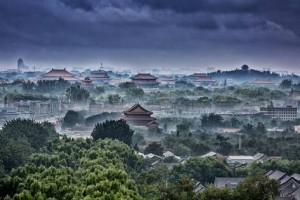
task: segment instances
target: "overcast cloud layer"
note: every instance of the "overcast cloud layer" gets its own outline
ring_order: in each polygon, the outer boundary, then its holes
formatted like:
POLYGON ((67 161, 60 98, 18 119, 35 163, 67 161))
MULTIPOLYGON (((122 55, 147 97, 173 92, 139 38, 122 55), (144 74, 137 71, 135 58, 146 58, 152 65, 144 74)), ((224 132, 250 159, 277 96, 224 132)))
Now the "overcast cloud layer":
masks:
POLYGON ((300 62, 300 1, 295 0, 138 0, 0 0, 0 68, 15 68, 16 59, 22 56, 27 64, 42 67, 71 67, 78 68, 84 66, 98 67, 101 62, 110 67, 155 68, 164 67, 165 69, 172 68, 190 67, 198 71, 205 71, 208 66, 223 69, 237 67, 245 63, 257 68, 269 68, 297 70, 300 62))

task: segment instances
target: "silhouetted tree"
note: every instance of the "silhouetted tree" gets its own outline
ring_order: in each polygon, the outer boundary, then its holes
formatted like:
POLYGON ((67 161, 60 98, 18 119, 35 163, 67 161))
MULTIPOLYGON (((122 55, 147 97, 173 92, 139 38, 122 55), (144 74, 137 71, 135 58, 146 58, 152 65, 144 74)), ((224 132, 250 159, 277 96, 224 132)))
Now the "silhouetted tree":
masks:
POLYGON ((127 123, 123 120, 113 121, 115 120, 112 120, 99 124, 100 123, 96 124, 96 125, 91 134, 92 137, 94 141, 98 140, 99 139, 103 139, 107 138, 116 139, 121 141, 128 145, 131 145, 132 141, 132 137, 134 132, 127 123))
POLYGON ((154 142, 150 144, 145 148, 144 153, 147 154, 152 153, 156 155, 161 156, 163 155, 163 150, 164 150, 163 146, 160 143, 154 142))

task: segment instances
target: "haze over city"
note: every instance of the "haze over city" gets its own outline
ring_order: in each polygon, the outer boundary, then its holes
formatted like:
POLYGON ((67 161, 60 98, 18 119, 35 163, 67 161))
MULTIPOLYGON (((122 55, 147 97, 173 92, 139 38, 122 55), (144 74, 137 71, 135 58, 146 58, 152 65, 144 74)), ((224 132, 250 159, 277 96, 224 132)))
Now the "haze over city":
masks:
POLYGON ((0 200, 252 200, 300 200, 300 0, 0 0, 0 200))

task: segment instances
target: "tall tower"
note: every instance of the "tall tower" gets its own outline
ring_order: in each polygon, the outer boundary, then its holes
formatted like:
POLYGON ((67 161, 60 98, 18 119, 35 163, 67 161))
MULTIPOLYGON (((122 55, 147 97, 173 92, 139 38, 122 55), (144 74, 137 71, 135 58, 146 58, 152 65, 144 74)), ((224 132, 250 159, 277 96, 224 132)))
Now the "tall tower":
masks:
POLYGON ((29 67, 25 65, 22 58, 19 58, 17 62, 17 65, 18 71, 28 70, 29 67))
POLYGON ((241 150, 242 146, 242 144, 241 133, 239 133, 239 150, 241 150))

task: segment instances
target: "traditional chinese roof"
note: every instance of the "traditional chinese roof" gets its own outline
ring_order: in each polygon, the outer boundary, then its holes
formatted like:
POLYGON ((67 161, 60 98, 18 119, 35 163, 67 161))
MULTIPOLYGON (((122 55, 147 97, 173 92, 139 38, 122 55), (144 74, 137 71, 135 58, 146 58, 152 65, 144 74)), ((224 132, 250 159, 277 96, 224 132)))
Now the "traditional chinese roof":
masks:
POLYGON ((72 73, 68 72, 65 68, 63 69, 53 69, 53 68, 48 72, 46 73, 41 75, 41 79, 57 79, 61 78, 68 81, 74 81, 78 80, 72 73))
MULTIPOLYGON (((126 117, 126 116, 122 118, 123 120, 128 121, 151 121, 149 123, 155 120, 157 119, 153 117, 143 117, 145 118, 138 117, 134 118, 130 117, 126 117)), ((148 123, 147 124, 148 126, 148 123)))
POLYGON ((193 78, 205 77, 208 76, 204 73, 195 73, 189 76, 193 78))
POLYGON ((274 82, 268 79, 257 79, 251 83, 255 84, 274 84, 274 82))
POLYGON ((152 126, 155 125, 153 126, 159 125, 155 120, 154 120, 150 122, 149 121, 148 126, 152 126))
POLYGON ((92 83, 92 81, 89 77, 85 77, 82 81, 82 82, 87 83, 92 83))
POLYGON ((205 76, 207 77, 200 77, 196 79, 195 78, 195 82, 217 82, 211 78, 213 77, 205 76))
POLYGON ((195 82, 216 82, 216 81, 212 79, 213 78, 204 73, 195 73, 189 76, 189 77, 193 78, 195 82))
POLYGON ((151 112, 142 107, 140 104, 136 104, 129 109, 124 112, 125 115, 129 114, 132 115, 143 115, 147 114, 150 115, 154 113, 152 112, 151 112))
POLYGON ((193 192, 197 193, 200 192, 205 189, 205 185, 204 187, 200 182, 197 182, 194 187, 193 192))
POLYGON ((94 79, 95 78, 101 78, 106 79, 110 78, 108 74, 104 71, 102 70, 97 70, 99 71, 95 71, 91 72, 90 77, 90 78, 94 79))
POLYGON ((285 177, 286 175, 286 173, 276 170, 274 171, 270 174, 268 175, 269 179, 272 179, 279 180, 285 177))
POLYGON ((158 80, 163 81, 176 81, 174 78, 166 76, 162 76, 158 78, 160 79, 158 80))
POLYGON ((138 73, 138 74, 130 78, 133 80, 157 80, 157 77, 154 76, 149 73, 138 73))

